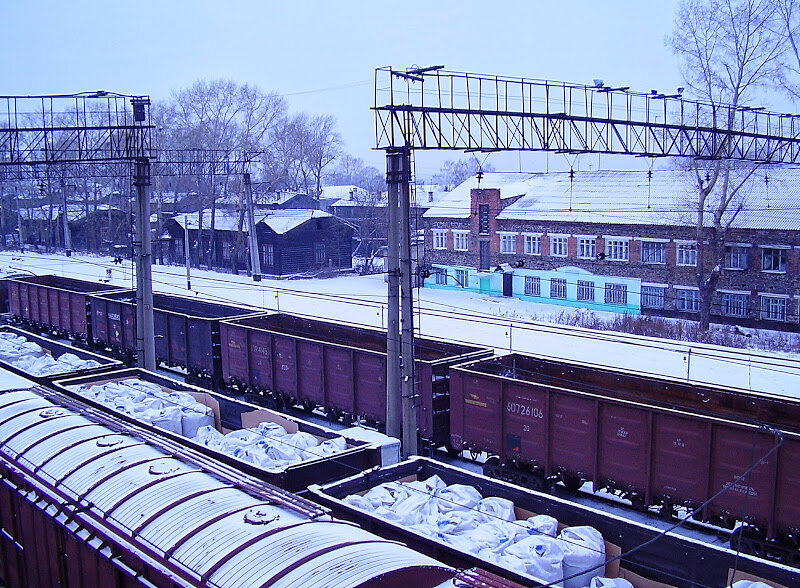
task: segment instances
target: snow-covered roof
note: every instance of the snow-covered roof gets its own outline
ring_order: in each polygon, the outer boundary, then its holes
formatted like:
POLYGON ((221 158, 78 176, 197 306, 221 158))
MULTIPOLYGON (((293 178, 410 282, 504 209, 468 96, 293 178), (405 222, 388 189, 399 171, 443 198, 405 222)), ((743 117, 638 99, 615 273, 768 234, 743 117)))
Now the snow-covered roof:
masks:
MULTIPOLYGON (((301 209, 286 209, 281 210, 258 211, 255 215, 255 223, 262 223, 277 234, 283 234, 290 231, 311 219, 331 217, 329 213, 317 210, 301 209)), ((215 214, 215 230, 237 232, 239 225, 239 213, 217 210, 215 214)), ((197 229, 199 212, 192 213, 179 215, 173 217, 180 227, 184 227, 187 217, 190 229, 197 229)), ((211 214, 209 210, 204 210, 203 217, 203 230, 211 230, 211 214)), ((248 232, 246 217, 241 229, 244 234, 248 232)))
MULTIPOLYGON (((46 204, 41 206, 20 208, 19 211, 21 217, 26 220, 36 220, 45 221, 50 219, 50 205, 46 204)), ((68 215, 67 217, 70 222, 78 221, 86 216, 87 206, 83 204, 68 204, 67 209, 68 215)), ((95 207, 92 203, 88 207, 89 214, 96 212, 105 212, 109 210, 120 210, 118 207, 105 204, 99 204, 95 207)), ((61 205, 54 205, 52 209, 52 219, 56 219, 60 217, 61 213, 61 205)))
POLYGON ((348 199, 352 193, 359 194, 365 196, 369 193, 365 189, 354 185, 345 185, 341 186, 322 186, 319 198, 321 200, 333 200, 348 199))
MULTIPOLYGON (((681 170, 653 170, 651 176, 645 171, 576 171, 571 180, 569 172, 522 174, 485 174, 481 184, 482 188, 500 188, 502 198, 521 196, 517 201, 503 209, 497 219, 507 219, 570 222, 600 222, 608 224, 647 224, 677 226, 693 226, 696 222, 697 180, 695 173, 681 170)), ((736 210, 740 201, 742 205, 731 226, 736 228, 800 230, 800 212, 796 207, 797 191, 800 186, 800 169, 769 167, 755 172, 736 196, 736 202, 729 210, 736 210)), ((444 196, 425 213, 426 217, 467 218, 470 211, 470 189, 477 186, 477 179, 471 178, 444 196)), ((732 177, 744 172, 732 172, 732 177)), ((712 221, 709 213, 705 220, 712 221)))
MULTIPOLYGON (((472 176, 452 190, 435 193, 434 203, 423 216, 427 217, 454 218, 468 218, 470 214, 470 190, 479 187, 477 178, 472 176)), ((536 174, 502 173, 492 173, 484 173, 480 184, 481 188, 501 188, 501 198, 505 198, 520 194, 512 194, 506 187, 517 183, 531 177, 536 174)), ((418 202, 422 202, 418 196, 418 202)))
POLYGON ((270 211, 265 214, 257 221, 264 224, 277 234, 283 234, 288 232, 311 219, 331 217, 329 213, 317 210, 301 209, 287 209, 270 211))

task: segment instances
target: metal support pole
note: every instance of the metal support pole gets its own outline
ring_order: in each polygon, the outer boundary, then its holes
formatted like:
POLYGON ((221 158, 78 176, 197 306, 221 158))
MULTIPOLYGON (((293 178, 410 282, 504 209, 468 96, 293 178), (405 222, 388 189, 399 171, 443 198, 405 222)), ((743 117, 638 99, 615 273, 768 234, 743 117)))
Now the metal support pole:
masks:
POLYGON ((63 213, 62 218, 63 230, 64 246, 67 258, 71 256, 71 237, 68 222, 68 201, 66 192, 68 187, 62 179, 62 203, 63 213))
POLYGON ((151 254, 150 207, 149 198, 146 187, 150 185, 150 166, 149 159, 145 157, 135 160, 134 182, 137 200, 136 230, 137 234, 136 271, 137 290, 136 294, 137 328, 137 366, 152 371, 156 368, 153 313, 153 299, 151 265, 152 263, 151 254))
POLYGON ((402 179, 402 150, 392 149, 387 151, 388 217, 388 248, 386 257, 387 265, 387 325, 386 428, 388 435, 402 440, 402 401, 400 380, 401 376, 400 311, 400 300, 399 277, 400 268, 399 257, 399 221, 398 196, 402 179))
POLYGON ((401 155, 403 180, 400 184, 400 269, 401 291, 401 318, 402 386, 403 444, 402 448, 403 458, 417 454, 417 440, 416 387, 414 349, 413 314, 413 293, 411 247, 410 190, 410 150, 406 147, 401 155))
POLYGON ((186 278, 187 290, 191 290, 191 272, 190 268, 191 264, 190 257, 189 230, 189 218, 187 213, 184 217, 184 228, 185 256, 186 274, 186 278))
POLYGON ((251 178, 249 173, 244 173, 243 182, 245 190, 248 226, 248 245, 250 253, 252 277, 254 281, 260 281, 262 276, 261 271, 260 257, 258 249, 258 245, 253 207, 251 178))

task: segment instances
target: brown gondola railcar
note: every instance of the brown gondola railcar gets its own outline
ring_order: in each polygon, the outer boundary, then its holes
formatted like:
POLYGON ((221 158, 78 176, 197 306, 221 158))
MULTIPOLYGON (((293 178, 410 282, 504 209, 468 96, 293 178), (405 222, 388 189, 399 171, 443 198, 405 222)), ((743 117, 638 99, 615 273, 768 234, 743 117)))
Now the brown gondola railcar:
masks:
MULTIPOLYGON (((301 403, 307 407, 322 407, 333 415, 345 414, 380 423, 386 420, 386 333, 382 331, 284 314, 273 314, 222 321, 221 327, 223 381, 229 386, 241 386, 255 391, 266 392, 283 401, 301 403)), ((449 367, 454 364, 491 355, 491 350, 419 336, 415 341, 415 369, 419 398, 417 421, 421 437, 439 446, 448 443, 449 382, 449 367)))
POLYGON ((8 281, 9 311, 17 321, 45 330, 54 332, 82 342, 90 342, 92 337, 89 315, 89 298, 92 293, 117 291, 121 289, 117 286, 54 275, 37 276, 13 278, 8 281))
MULTIPOLYGON (((579 365, 573 372, 547 370, 542 361, 517 354, 456 366, 451 371, 451 442, 454 447, 487 452, 492 455, 483 469, 488 474, 538 489, 547 489, 557 479, 573 490, 590 480, 594 490, 607 490, 627 499, 640 508, 659 506, 664 516, 672 516, 675 506, 695 509, 719 493, 696 517, 730 528, 742 521, 749 525, 739 532, 746 548, 794 565, 800 564, 797 538, 800 527, 800 436, 795 425, 780 432, 773 428, 774 423, 758 423, 755 418, 772 412, 755 407, 750 414, 737 418, 732 409, 718 417, 708 413, 702 400, 680 406, 673 397, 691 399, 690 386, 656 379, 633 378, 638 387, 626 387, 627 375, 612 371, 593 370, 579 365), (745 479, 739 477, 755 465, 745 479)), ((702 389, 700 395, 724 402, 724 390, 702 389)), ((789 399, 763 399, 782 403, 795 413, 797 409, 789 399)), ((761 396, 750 396, 750 402, 759 403, 761 396)))
MULTIPOLYGON (((198 381, 211 384, 214 389, 218 388, 221 382, 220 328, 219 323, 223 319, 254 314, 254 309, 167 294, 155 293, 153 313, 156 359, 168 366, 184 368, 198 381)), ((93 296, 90 301, 92 326, 95 345, 106 347, 131 362, 136 353, 136 308, 135 292, 126 291, 105 295, 93 296)))

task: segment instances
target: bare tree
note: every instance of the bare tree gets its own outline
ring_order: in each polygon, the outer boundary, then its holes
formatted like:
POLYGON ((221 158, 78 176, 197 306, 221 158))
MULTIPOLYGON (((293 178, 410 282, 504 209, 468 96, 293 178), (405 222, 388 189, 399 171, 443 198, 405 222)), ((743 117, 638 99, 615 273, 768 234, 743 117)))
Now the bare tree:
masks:
MULTIPOLYGON (((691 94, 710 105, 710 125, 730 131, 734 130, 736 109, 757 97, 757 92, 766 88, 788 85, 791 72, 787 59, 791 39, 783 19, 785 13, 781 11, 782 0, 682 0, 677 11, 674 31, 669 40, 672 50, 682 60, 682 72, 691 94)), ((712 297, 724 267, 726 234, 745 204, 746 185, 758 166, 735 165, 731 160, 732 144, 722 140, 710 161, 695 161, 692 166, 697 188, 697 198, 693 203, 697 241, 697 280, 700 298, 700 327, 707 330, 710 324, 712 297)))
POLYGON ((443 185, 446 189, 450 189, 462 183, 468 178, 476 175, 479 171, 484 172, 490 172, 494 171, 494 167, 490 164, 485 163, 481 164, 475 157, 453 161, 454 160, 446 160, 438 173, 433 176, 433 183, 443 185))

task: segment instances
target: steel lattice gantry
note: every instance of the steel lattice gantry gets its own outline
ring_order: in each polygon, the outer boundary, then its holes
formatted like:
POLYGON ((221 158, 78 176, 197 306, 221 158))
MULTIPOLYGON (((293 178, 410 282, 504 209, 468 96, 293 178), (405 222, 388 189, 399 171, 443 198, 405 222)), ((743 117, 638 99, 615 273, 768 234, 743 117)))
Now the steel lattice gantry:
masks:
POLYGON ((438 69, 402 71, 379 67, 375 73, 376 147, 382 149, 393 148, 500 151, 513 150, 616 154, 657 157, 666 156, 685 156, 707 159, 725 158, 765 163, 800 163, 800 116, 776 113, 745 106, 735 107, 683 99, 680 93, 668 95, 656 91, 641 93, 605 86, 599 79, 594 87, 550 81, 446 72, 438 69))

